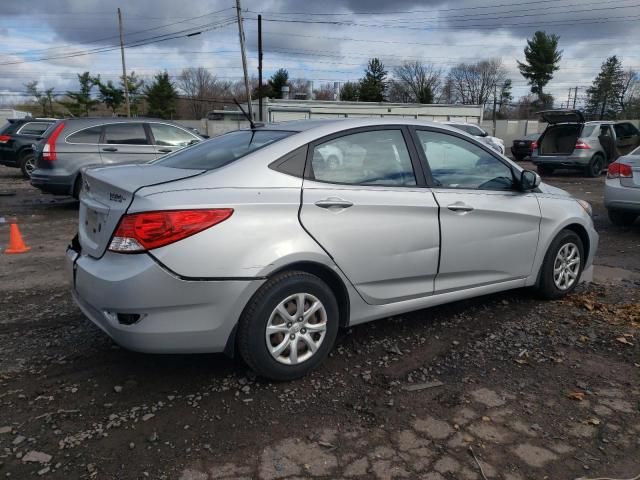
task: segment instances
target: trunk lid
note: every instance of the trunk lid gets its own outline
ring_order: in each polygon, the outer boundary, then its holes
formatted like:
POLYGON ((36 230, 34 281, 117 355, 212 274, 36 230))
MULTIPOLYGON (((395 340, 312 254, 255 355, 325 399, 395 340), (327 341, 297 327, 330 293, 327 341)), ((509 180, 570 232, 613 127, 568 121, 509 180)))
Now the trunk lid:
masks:
POLYGON ((136 191, 143 187, 156 185, 199 175, 204 170, 190 170, 167 167, 151 164, 129 165, 92 168, 83 171, 83 186, 80 197, 79 222, 78 236, 82 251, 93 257, 99 258, 103 255, 120 220, 131 204, 136 191))
POLYGON ((545 122, 549 124, 566 123, 584 123, 585 121, 583 114, 577 110, 548 110, 544 111, 536 112, 542 119, 545 122))

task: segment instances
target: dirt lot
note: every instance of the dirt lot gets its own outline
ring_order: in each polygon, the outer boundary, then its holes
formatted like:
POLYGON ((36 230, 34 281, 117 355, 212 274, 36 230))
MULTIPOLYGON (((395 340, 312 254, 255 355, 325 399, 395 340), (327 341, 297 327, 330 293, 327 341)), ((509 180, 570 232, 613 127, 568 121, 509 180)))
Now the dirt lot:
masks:
MULTIPOLYGON (((141 355, 121 350, 86 320, 71 302, 62 267, 65 247, 75 232, 77 203, 40 194, 20 179, 17 170, 0 167, 0 217, 16 216, 31 253, 17 256, 0 255, 0 478, 190 479, 247 478, 337 478, 510 479, 628 478, 640 474, 640 222, 627 229, 610 226, 601 202, 603 179, 584 179, 566 173, 549 178, 549 182, 593 203, 601 242, 597 257, 596 281, 564 301, 540 302, 529 291, 513 291, 395 317, 341 332, 332 356, 323 368, 299 382, 276 384, 256 379, 241 363, 219 355, 167 356, 141 355)), ((0 245, 6 246, 8 225, 0 222, 0 245)))

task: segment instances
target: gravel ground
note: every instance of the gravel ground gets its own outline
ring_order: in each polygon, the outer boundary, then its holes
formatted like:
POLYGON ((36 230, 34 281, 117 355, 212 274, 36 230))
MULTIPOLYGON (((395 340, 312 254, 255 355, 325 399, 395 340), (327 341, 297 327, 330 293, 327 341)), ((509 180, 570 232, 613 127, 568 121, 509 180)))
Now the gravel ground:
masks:
MULTIPOLYGON (((609 225, 602 204, 603 178, 587 179, 563 172, 545 180, 593 203, 601 242, 596 261, 596 279, 563 301, 541 302, 526 290, 507 292, 395 317, 343 331, 330 358, 322 368, 298 382, 270 383, 254 377, 241 362, 218 355, 151 356, 121 350, 86 320, 70 300, 62 265, 65 246, 76 231, 77 202, 42 195, 20 179, 17 170, 0 167, 0 218, 16 217, 31 253, 0 258, 0 477, 136 479, 324 478, 523 479, 627 478, 640 474, 640 222, 628 229, 609 225)), ((7 223, 0 223, 0 246, 6 246, 7 223)))

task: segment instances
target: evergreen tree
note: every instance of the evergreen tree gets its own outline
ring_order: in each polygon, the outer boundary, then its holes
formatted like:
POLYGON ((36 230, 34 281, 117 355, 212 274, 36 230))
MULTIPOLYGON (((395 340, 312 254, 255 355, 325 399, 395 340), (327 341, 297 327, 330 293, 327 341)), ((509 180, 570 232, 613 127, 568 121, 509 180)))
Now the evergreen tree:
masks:
POLYGON ((340 101, 359 101, 359 84, 356 82, 345 82, 342 86, 340 90, 340 101))
POLYGON ((592 86, 587 89, 587 103, 586 110, 589 115, 603 119, 615 119, 620 112, 621 108, 619 100, 622 94, 625 82, 625 76, 621 62, 615 55, 606 59, 601 66, 601 70, 593 82, 592 86))
POLYGON ((89 116, 90 111, 100 102, 91 95, 93 87, 101 82, 99 76, 94 77, 89 74, 91 73, 87 71, 77 75, 80 86, 80 90, 75 92, 67 91, 66 96, 71 100, 60 102, 67 107, 70 113, 75 116, 89 116))
POLYGON ((544 88, 553 77, 554 72, 560 69, 558 65, 562 57, 562 51, 558 49, 558 43, 559 37, 554 34, 548 35, 543 31, 536 31, 532 39, 527 40, 527 45, 524 50, 525 62, 517 61, 520 72, 528 81, 531 86, 531 92, 538 95, 540 102, 544 104, 544 88))
POLYGON ((289 85, 289 75, 287 69, 281 68, 275 72, 268 81, 268 88, 269 86, 268 95, 272 98, 282 98, 282 87, 289 85))
POLYGON ((99 81, 98 85, 99 93, 98 97, 102 103, 112 110, 114 117, 117 109, 121 106, 124 101, 124 94, 123 90, 115 86, 112 81, 109 81, 105 84, 99 81))
POLYGON ((171 81, 166 71, 155 75, 152 83, 144 88, 144 92, 148 105, 148 114, 151 116, 166 119, 172 118, 176 111, 176 101, 178 94, 173 83, 171 81))
POLYGON ((385 100, 388 85, 387 76, 387 72, 382 62, 377 58, 373 58, 369 60, 367 68, 364 77, 360 82, 359 95, 359 101, 377 102, 381 102, 385 100))

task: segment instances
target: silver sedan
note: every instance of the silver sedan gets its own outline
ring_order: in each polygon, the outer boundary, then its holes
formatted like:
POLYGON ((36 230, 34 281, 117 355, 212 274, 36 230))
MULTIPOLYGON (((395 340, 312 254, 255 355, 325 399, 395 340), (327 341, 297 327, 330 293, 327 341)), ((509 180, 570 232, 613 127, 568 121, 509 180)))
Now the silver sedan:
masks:
POLYGON ((78 233, 67 252, 73 295, 84 314, 122 346, 142 352, 238 352, 251 368, 265 377, 282 380, 300 377, 319 365, 330 352, 340 328, 462 299, 520 287, 535 287, 544 298, 559 298, 571 292, 581 279, 589 278, 598 240, 587 204, 554 187, 542 184, 536 173, 525 170, 464 132, 441 124, 399 119, 345 119, 284 123, 233 132, 195 145, 151 163, 93 168, 84 172, 78 233), (322 152, 339 149, 341 162, 328 162, 322 152))
POLYGON ((640 147, 628 155, 619 158, 608 167, 604 193, 604 202, 607 209, 609 218, 613 224, 624 226, 633 224, 640 214, 640 147))

